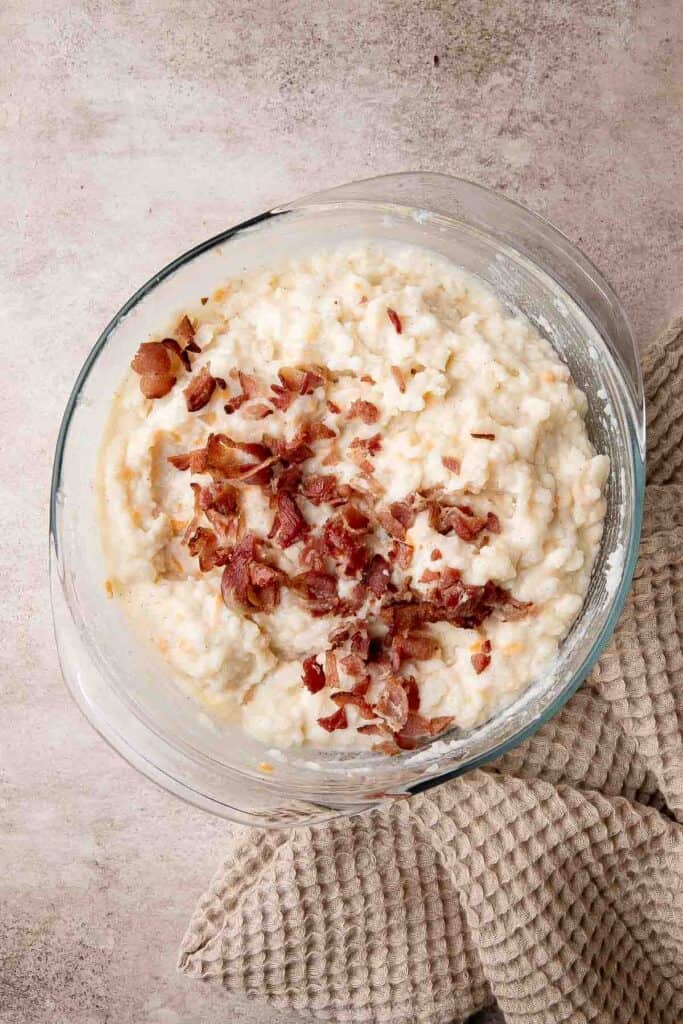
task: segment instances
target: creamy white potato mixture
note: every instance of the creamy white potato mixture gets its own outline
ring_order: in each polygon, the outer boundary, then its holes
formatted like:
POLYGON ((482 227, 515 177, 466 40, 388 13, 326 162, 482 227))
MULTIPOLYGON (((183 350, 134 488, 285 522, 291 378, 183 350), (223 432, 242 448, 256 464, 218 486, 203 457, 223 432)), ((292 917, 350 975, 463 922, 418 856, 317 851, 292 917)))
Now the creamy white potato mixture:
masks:
POLYGON ((124 601, 134 625, 158 648, 173 674, 203 703, 269 745, 392 749, 412 747, 426 736, 480 724, 527 687, 550 662, 581 607, 602 532, 608 458, 594 451, 585 428, 586 399, 551 346, 521 316, 509 314, 483 285, 433 253, 357 244, 230 280, 164 335, 147 340, 115 398, 101 458, 102 530, 111 592, 124 601))

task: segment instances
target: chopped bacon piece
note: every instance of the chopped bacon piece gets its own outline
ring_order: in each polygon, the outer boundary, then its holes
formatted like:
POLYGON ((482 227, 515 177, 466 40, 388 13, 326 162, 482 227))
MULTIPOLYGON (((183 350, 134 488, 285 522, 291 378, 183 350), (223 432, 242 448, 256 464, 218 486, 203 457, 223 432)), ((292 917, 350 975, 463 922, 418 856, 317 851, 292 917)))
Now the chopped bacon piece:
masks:
POLYGON ((347 419, 359 418, 366 424, 374 424, 379 418, 380 412, 376 405, 368 401, 358 399, 353 402, 346 414, 347 419))
POLYGON ((473 438, 478 439, 495 440, 496 435, 494 433, 470 432, 470 436, 473 438))
POLYGON ((136 354, 131 363, 131 368, 138 374, 142 376, 153 375, 168 375, 171 370, 171 361, 167 351, 162 342, 145 342, 140 345, 136 354))
POLYGON ((201 488, 199 502, 202 510, 214 509, 224 515, 230 515, 238 511, 238 491, 230 485, 220 482, 214 482, 201 488))
POLYGON ((361 381, 367 383, 375 385, 375 381, 370 374, 363 374, 360 378, 361 381))
POLYGON ((290 586, 302 594, 309 605, 309 609, 314 616, 320 616, 330 614, 336 610, 339 598, 338 597, 336 577, 321 571, 311 570, 290 578, 290 586))
POLYGON ((189 352, 181 347, 177 340, 173 338, 164 338, 161 343, 166 349, 173 352, 180 360, 187 371, 191 373, 192 367, 189 356, 189 352))
POLYGON ((186 346, 189 343, 193 342, 195 331, 191 321, 187 315, 184 315, 179 322, 174 331, 175 338, 180 342, 184 342, 186 346))
POLYGON ((239 370, 237 376, 244 395, 249 399, 265 396, 266 392, 265 386, 261 380, 255 375, 239 370))
POLYGON ((409 717, 408 700, 406 692, 400 683, 395 677, 390 677, 385 682, 375 702, 376 713, 385 720, 393 732, 400 732, 409 717))
POLYGON ((274 519, 268 538, 275 541, 280 548, 285 549, 307 532, 309 528, 294 497, 285 491, 279 491, 275 497, 276 511, 274 519))
POLYGON ((431 553, 430 558, 432 561, 436 561, 442 559, 442 552, 438 549, 433 549, 431 553))
POLYGON ((402 322, 399 316, 393 308, 389 307, 387 309, 387 314, 390 321, 398 334, 402 334, 402 322))
POLYGON ((227 403, 225 403, 224 408, 226 414, 230 415, 240 409, 243 404, 248 401, 247 396, 243 394, 238 394, 229 399, 227 403))
POLYGON ((414 525, 416 516, 416 512, 412 504, 408 501, 398 501, 390 504, 389 509, 391 515, 401 523, 406 530, 414 525))
POLYGON ((471 661, 476 673, 481 674, 489 665, 491 661, 491 644, 490 640, 485 640, 483 643, 479 652, 475 653, 471 656, 471 661))
MULTIPOLYGON (((380 506, 376 511, 376 518, 390 536, 402 541, 406 539, 406 528, 401 520, 394 516, 391 508, 380 506)), ((402 503, 393 503, 397 505, 402 503)))
POLYGON ((493 513, 489 512, 486 518, 486 524, 485 528, 489 533, 499 534, 501 531, 501 525, 498 516, 493 513))
POLYGON ((427 718, 415 712, 411 712, 407 717, 407 720, 397 736, 397 741, 417 739, 423 737, 438 735, 443 732, 453 723, 453 716, 444 716, 431 718, 427 718))
POLYGON ((163 397, 170 392, 176 381, 176 377, 171 374, 151 374, 142 376, 140 380, 140 388, 144 396, 149 399, 158 399, 163 397))
POLYGON ((370 653, 370 640, 365 623, 358 623, 359 628, 351 635, 350 640, 351 652, 356 655, 364 661, 367 661, 370 653))
POLYGON ((278 570, 261 562, 259 554, 259 540, 252 534, 247 534, 231 551, 224 568, 221 583, 221 589, 224 602, 229 608, 233 600, 248 611, 256 610, 271 612, 278 602, 280 595, 280 588, 284 575, 278 570))
POLYGON ((296 395, 280 385, 273 384, 271 387, 272 395, 268 397, 272 404, 282 411, 286 411, 294 400, 296 395))
POLYGON ((440 648, 436 638, 422 634, 410 633, 404 636, 400 635, 394 636, 392 643, 392 659, 396 671, 403 660, 428 660, 436 655, 440 648))
POLYGON ((308 476, 303 479, 302 486, 302 494, 313 504, 318 506, 324 503, 332 503, 338 496, 338 481, 336 476, 332 474, 325 475, 308 476))
POLYGON ((182 471, 190 469, 192 473, 200 473, 205 472, 207 465, 207 455, 206 448, 202 448, 168 457, 168 460, 174 467, 182 471))
POLYGON ((366 673, 366 667, 362 659, 356 654, 349 654, 342 658, 340 662, 346 673, 349 675, 357 677, 364 676, 366 673))
POLYGON ((368 517, 359 509, 355 505, 348 503, 342 508, 341 513, 349 529, 356 531, 363 531, 367 530, 370 521, 368 517))
POLYGON ((329 518, 323 528, 323 536, 327 551, 334 559, 343 563, 345 575, 350 576, 355 576, 362 570, 368 560, 369 554, 363 541, 356 531, 352 532, 348 529, 342 516, 338 514, 329 518))
POLYGON ((328 408, 332 413, 337 414, 341 413, 341 409, 339 405, 331 400, 327 399, 327 404, 328 408))
POLYGON ((459 475, 461 468, 461 464, 460 460, 454 457, 444 456, 441 461, 445 468, 454 473, 459 475))
POLYGON ((273 414, 274 410, 268 405, 263 402, 255 402, 252 404, 247 404, 243 410, 242 414, 245 418, 253 420, 261 420, 273 414))
POLYGON ((385 594, 389 587, 391 582, 391 568, 389 563, 382 555, 376 554, 372 558, 368 569, 364 577, 364 583, 376 598, 380 598, 385 594))
POLYGON ((226 386, 225 381, 221 378, 214 377, 210 372, 208 364, 201 368, 199 373, 184 390, 187 408, 191 412, 195 412, 205 407, 208 403, 217 385, 224 387, 226 386))
POLYGON ((319 725, 328 732, 332 732, 339 729, 347 728, 348 722, 345 708, 341 707, 331 715, 317 719, 319 725))
POLYGON ((406 384, 404 375, 399 366, 391 365, 390 369, 398 388, 401 393, 405 393, 406 389, 406 384))
POLYGON ((225 564, 227 557, 226 549, 220 550, 218 544, 218 539, 213 531, 203 527, 197 527, 189 538, 188 543, 188 548, 191 555, 199 558, 199 567, 201 572, 207 572, 219 565, 225 564))
POLYGON ((298 493, 302 480, 302 471, 299 465, 291 465, 280 470, 277 474, 273 481, 273 485, 276 491, 282 490, 292 493, 298 493))
POLYGON ((277 372, 283 387, 289 391, 301 395, 310 394, 315 390, 324 385, 324 376, 317 369, 307 368, 295 368, 283 367, 277 372))
POLYGON ((475 515, 470 507, 466 505, 448 506, 441 505, 437 502, 431 502, 430 507, 430 524, 438 532, 444 535, 454 532, 462 541, 471 542, 476 540, 484 529, 493 527, 492 532, 500 532, 500 525, 497 517, 491 513, 484 517, 475 515))
POLYGON ((324 667, 325 675, 328 685, 332 687, 339 686, 340 682, 336 656, 333 650, 328 650, 325 654, 325 665, 324 667))
POLYGON ((322 534, 311 532, 305 536, 299 558, 301 563, 309 569, 319 572, 325 572, 326 567, 327 549, 322 534))
POLYGON ((207 441, 207 467, 210 472, 247 483, 265 485, 272 475, 272 464, 277 461, 277 456, 270 455, 270 450, 262 444, 237 442, 226 434, 211 434, 207 441), (245 463, 241 452, 259 461, 255 463, 245 463))
POLYGON ((312 441, 330 439, 336 438, 337 436, 334 430, 320 421, 312 421, 306 425, 305 429, 308 442, 312 441))
POLYGON ((243 525, 241 516, 238 514, 226 515, 221 513, 215 509, 211 508, 206 510, 206 515, 209 520, 216 531, 219 541, 222 545, 232 547, 237 543, 241 536, 243 525))
POLYGON ((340 707, 344 708, 349 705, 355 706, 361 716, 366 719, 374 719, 376 715, 373 709, 361 695, 351 691, 339 691, 330 695, 332 700, 340 707))
POLYGON ((362 734, 390 737, 392 734, 388 726, 383 722, 378 721, 371 724, 362 724, 357 727, 357 731, 362 734))
POLYGON ((326 681, 326 676, 324 671, 317 661, 315 656, 311 656, 303 661, 303 675, 302 680, 304 685, 310 692, 314 694, 324 688, 326 681))
POLYGON ((389 553, 390 559, 395 559, 400 568, 405 570, 409 568, 412 563, 414 552, 414 547, 401 541, 395 540, 389 553))
POLYGON ((414 676, 408 676, 402 678, 402 684, 406 692, 408 703, 409 712, 415 712, 419 710, 420 704, 420 691, 416 680, 414 676))
POLYGON ((368 438, 362 438, 358 437, 353 439, 349 446, 349 453, 353 458, 353 451, 359 451, 368 455, 374 455, 381 450, 382 442, 381 434, 375 434, 368 438))
POLYGON ((307 442, 308 438, 300 433, 290 440, 268 438, 268 441, 271 445, 275 454, 284 461, 291 463, 300 463, 312 457, 314 453, 307 442))
POLYGON ((430 583, 438 581, 442 575, 438 572, 430 569, 425 569, 420 579, 420 583, 430 583))

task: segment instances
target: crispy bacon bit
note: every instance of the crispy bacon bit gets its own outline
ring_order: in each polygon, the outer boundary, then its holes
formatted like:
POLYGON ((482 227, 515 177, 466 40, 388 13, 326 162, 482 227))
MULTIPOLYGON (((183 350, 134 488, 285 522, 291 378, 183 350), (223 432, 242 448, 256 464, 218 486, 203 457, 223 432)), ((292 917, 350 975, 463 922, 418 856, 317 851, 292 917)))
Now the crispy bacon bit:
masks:
POLYGON ((302 680, 304 685, 310 692, 314 694, 324 688, 326 681, 326 676, 324 670, 318 663, 315 656, 311 656, 303 661, 303 675, 302 680))
POLYGON ((400 568, 404 570, 408 569, 412 563, 414 552, 414 547, 401 541, 395 540, 389 553, 390 558, 395 559, 400 568))
POLYGON ((439 533, 445 535, 454 532, 462 541, 471 542, 476 540, 484 529, 489 529, 493 532, 500 532, 500 526, 498 518, 491 513, 484 517, 475 515, 470 507, 466 505, 448 506, 441 505, 437 502, 431 502, 430 507, 430 525, 439 533))
POLYGON ((495 440, 496 435, 494 433, 474 432, 470 432, 470 436, 473 438, 478 439, 495 440))
POLYGON ((408 704, 409 712, 414 712, 419 710, 420 704, 420 691, 416 680, 414 676, 407 676, 402 679, 402 684, 406 692, 408 704))
POLYGON ((170 392, 176 381, 176 377, 172 375, 163 375, 156 374, 142 376, 140 380, 140 388, 144 396, 149 399, 158 399, 163 397, 170 392))
POLYGON ((398 334, 402 334, 402 322, 399 316, 393 308, 389 307, 387 309, 387 314, 390 321, 398 334))
POLYGON ((342 658, 340 662, 342 666, 347 674, 356 677, 365 676, 366 672, 366 667, 362 659, 356 654, 349 654, 342 658))
POLYGON ((363 541, 356 532, 350 532, 341 515, 329 517, 323 528, 323 536, 327 551, 334 559, 343 563, 346 576, 355 576, 360 572, 368 560, 368 553, 363 541))
MULTIPOLYGON (((390 536, 402 541, 406 539, 406 528, 403 522, 393 514, 391 506, 389 508, 380 506, 376 512, 376 518, 390 536)), ((397 505, 402 503, 393 503, 397 505)))
POLYGON ((485 640, 482 644, 481 649, 479 652, 472 654, 471 661, 476 673, 481 674, 489 665, 491 661, 491 643, 489 640, 485 640))
POLYGON ((185 369, 191 373, 192 367, 189 356, 189 352, 181 347, 177 340, 173 338, 163 338, 161 344, 168 350, 173 352, 181 361, 185 369))
POLYGON ((433 549, 431 553, 430 558, 432 561, 436 561, 442 559, 442 552, 438 549, 433 549))
POLYGON ((365 623, 359 623, 359 628, 351 635, 350 640, 351 652, 356 655, 364 661, 367 661, 370 653, 370 640, 365 623))
POLYGON ((194 340, 195 331, 191 321, 187 315, 184 315, 179 322, 174 331, 175 338, 186 345, 194 340))
POLYGON ((349 453, 352 458, 354 451, 359 451, 368 455, 374 455, 381 450, 382 444, 381 434, 376 434, 368 438, 362 438, 358 437, 353 439, 349 446, 349 453))
POLYGON ((191 412, 195 412, 205 407, 208 403, 217 385, 223 387, 227 386, 222 378, 217 378, 211 375, 208 364, 203 367, 199 373, 184 390, 187 408, 191 412))
POLYGON ((393 732, 400 732, 406 723, 409 714, 407 694, 402 685, 392 676, 385 681, 375 703, 376 713, 385 720, 393 732))
POLYGON ((293 577, 290 581, 290 586, 302 594, 309 605, 309 609, 314 616, 320 616, 330 614, 336 610, 338 602, 337 584, 336 577, 322 571, 311 570, 293 577))
POLYGON ((422 634, 410 633, 406 636, 398 635, 393 637, 391 655, 394 669, 397 671, 402 661, 407 660, 428 660, 434 657, 439 651, 439 645, 435 638, 422 634))
POLYGON ((442 463, 446 469, 456 474, 460 473, 461 468, 461 464, 460 460, 454 457, 444 456, 442 459, 442 463))
POLYGON ((400 393, 405 393, 406 389, 406 383, 404 375, 400 367, 393 365, 390 368, 400 393))
POLYGON ((207 453, 206 448, 200 448, 184 453, 180 453, 174 456, 170 456, 168 460, 174 467, 182 471, 190 469, 192 473, 202 473, 206 471, 207 465, 207 453))
POLYGON ((273 384, 271 387, 272 395, 268 397, 272 404, 282 411, 286 411, 294 400, 296 395, 280 385, 273 384))
POLYGON ((342 508, 341 513, 348 527, 355 531, 363 531, 367 530, 370 521, 368 517, 359 509, 355 505, 348 503, 342 508))
POLYGON ((201 572, 207 572, 219 565, 224 565, 228 555, 224 548, 222 552, 218 546, 218 540, 213 531, 203 527, 197 527, 188 541, 188 548, 191 555, 199 558, 199 567, 201 572))
POLYGON ((226 414, 230 415, 239 410, 244 403, 248 401, 247 397, 244 393, 233 396, 224 406, 224 410, 226 414))
POLYGON ((281 382, 282 386, 290 392, 301 395, 310 394, 315 390, 324 385, 324 377, 321 373, 314 369, 305 367, 299 368, 283 367, 278 372, 278 376, 281 382))
POLYGON ((279 491, 275 497, 276 511, 274 519, 268 538, 275 541, 280 548, 286 549, 310 529, 295 499, 287 491, 279 491))
POLYGON ((140 345, 136 354, 131 363, 131 367, 135 373, 140 375, 140 388, 145 398, 156 399, 166 396, 176 382, 176 377, 172 372, 170 355, 162 342, 145 342, 140 345))
POLYGON ((171 368, 171 360, 162 342, 145 342, 140 345, 136 354, 131 363, 131 368, 140 376, 169 374, 171 368))
POLYGON ((238 491, 230 485, 218 482, 214 482, 200 489, 199 503, 202 510, 214 509, 224 515, 234 514, 238 508, 238 491))
POLYGON ((493 513, 489 512, 487 515, 485 528, 489 533, 499 534, 501 531, 501 526, 499 518, 493 513))
POLYGON ((346 419, 352 419, 357 418, 368 424, 374 424, 379 418, 380 412, 376 405, 368 401, 358 399, 353 402, 346 414, 346 419))
POLYGON ((279 601, 280 589, 284 574, 272 566, 268 566, 260 560, 258 539, 252 534, 247 534, 230 552, 224 568, 221 583, 221 589, 224 602, 228 607, 232 606, 233 601, 248 611, 258 610, 270 613, 279 601))
POLYGON ((268 439, 276 455, 283 460, 290 463, 300 463, 305 461, 313 456, 314 452, 307 443, 308 435, 300 431, 295 437, 290 440, 282 439, 268 439))
POLYGON ((407 719, 397 738, 397 742, 404 740, 410 740, 437 735, 444 731, 453 723, 453 716, 444 716, 431 718, 427 718, 415 712, 411 712, 407 717, 407 719))
POLYGON ((402 524, 404 528, 408 529, 414 525, 416 514, 414 507, 407 501, 398 501, 390 504, 389 509, 392 516, 402 524))
POLYGON ((333 650, 328 650, 325 654, 325 665, 324 667, 325 677, 329 686, 336 687, 340 685, 339 675, 336 656, 333 650))
POLYGON ((273 414, 274 410, 269 406, 263 402, 255 402, 245 407, 242 414, 245 418, 253 420, 261 420, 273 414))
POLYGON ((348 722, 345 708, 341 707, 331 715, 317 719, 319 725, 328 732, 332 732, 339 729, 347 728, 348 722))
POLYGON ((337 414, 341 413, 341 409, 339 405, 333 401, 328 399, 326 404, 328 408, 333 414, 337 414))
POLYGON ((363 374, 360 378, 361 381, 373 385, 376 383, 373 377, 368 374, 363 374))
POLYGON ((440 579, 441 574, 439 572, 429 569, 425 569, 420 579, 420 583, 430 583, 435 582, 440 579))
POLYGON ((389 563, 382 555, 376 554, 371 560, 369 568, 364 579, 365 584, 374 596, 379 599, 385 594, 389 587, 391 582, 391 568, 389 563))
POLYGON ((207 468, 212 474, 243 481, 244 483, 264 485, 268 483, 272 474, 272 464, 277 461, 277 456, 273 456, 264 444, 238 442, 224 434, 211 434, 207 441, 207 468), (246 463, 241 452, 259 461, 246 463))
POLYGON ((319 506, 324 503, 333 503, 339 499, 338 482, 336 475, 331 474, 326 475, 310 476, 304 477, 301 489, 304 496, 314 505, 319 506))
POLYGON ((255 375, 247 373, 243 371, 239 370, 237 376, 244 395, 249 399, 264 396, 266 392, 264 383, 255 375))
POLYGON ((355 706, 361 717, 371 720, 376 717, 374 710, 361 695, 351 691, 339 691, 330 695, 334 703, 343 708, 349 705, 355 706))
POLYGON ((365 724, 359 725, 357 731, 363 734, 390 737, 392 734, 388 726, 383 722, 378 721, 371 724, 365 724))

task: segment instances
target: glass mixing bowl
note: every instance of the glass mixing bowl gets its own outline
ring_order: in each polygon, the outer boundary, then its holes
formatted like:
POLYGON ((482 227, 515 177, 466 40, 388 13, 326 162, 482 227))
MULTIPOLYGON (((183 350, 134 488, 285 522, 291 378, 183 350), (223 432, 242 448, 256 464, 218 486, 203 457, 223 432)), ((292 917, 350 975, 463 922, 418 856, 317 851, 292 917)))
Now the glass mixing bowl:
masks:
POLYGON ((66 409, 56 448, 51 500, 51 583, 56 637, 63 673, 75 698, 95 728, 140 771, 169 790, 203 808, 241 822, 265 826, 306 824, 361 811, 393 797, 414 793, 495 758, 534 730, 560 708, 588 673, 610 637, 625 600, 637 554, 644 490, 644 399, 637 352, 627 319, 615 293, 594 266, 556 229, 521 206, 470 182, 437 174, 407 173, 356 182, 285 205, 230 229, 190 250, 158 273, 129 299, 98 339, 78 377, 66 409), (597 449, 611 457, 604 535, 584 606, 553 664, 505 710, 471 732, 435 740, 420 749, 393 757, 296 749, 273 751, 236 728, 220 727, 172 682, 159 655, 135 639, 117 602, 107 599, 103 584, 105 574, 96 520, 94 483, 99 446, 112 395, 141 340, 230 276, 309 250, 358 239, 409 243, 433 250, 482 278, 509 306, 521 311, 554 346, 589 399, 588 430, 597 449))

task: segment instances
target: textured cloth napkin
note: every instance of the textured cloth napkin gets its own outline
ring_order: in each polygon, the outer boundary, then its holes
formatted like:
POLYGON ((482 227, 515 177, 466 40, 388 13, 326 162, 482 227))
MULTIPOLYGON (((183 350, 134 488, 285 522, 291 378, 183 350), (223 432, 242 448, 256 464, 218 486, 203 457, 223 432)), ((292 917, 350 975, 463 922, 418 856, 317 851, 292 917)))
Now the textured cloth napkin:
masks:
POLYGON ((285 832, 243 830, 197 907, 181 947, 179 969, 193 978, 216 978, 230 991, 261 998, 272 1005, 305 1011, 321 1021, 450 1024, 494 1003, 510 1024, 553 1024, 592 1021, 630 1024, 683 1021, 683 340, 682 317, 651 346, 644 359, 649 437, 649 465, 644 534, 632 590, 612 642, 585 684, 549 723, 499 760, 418 796, 321 826, 285 832))

